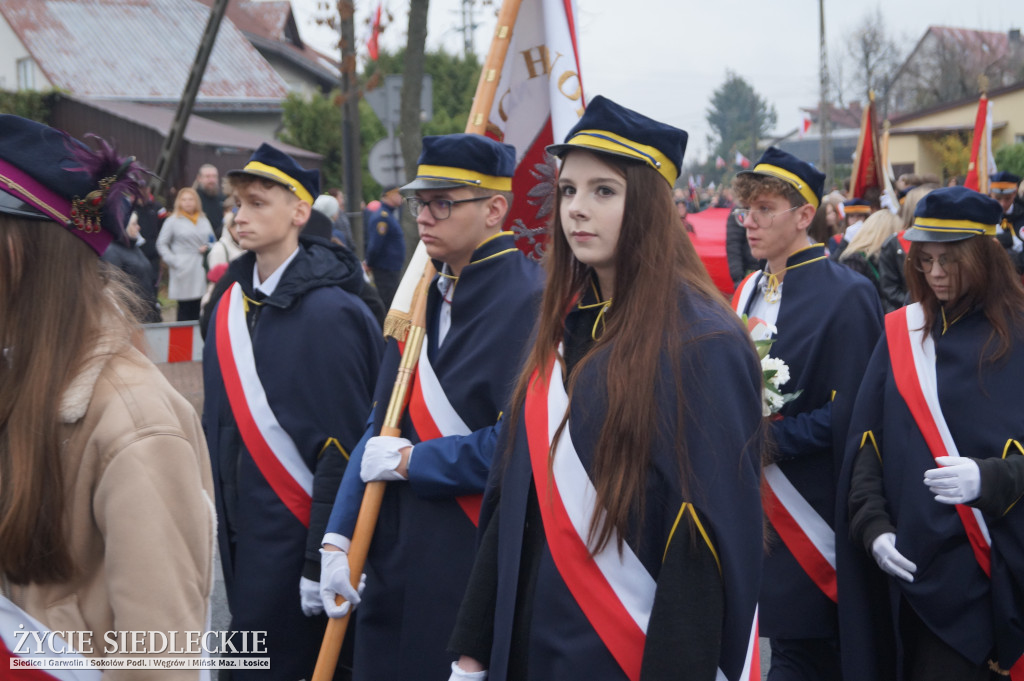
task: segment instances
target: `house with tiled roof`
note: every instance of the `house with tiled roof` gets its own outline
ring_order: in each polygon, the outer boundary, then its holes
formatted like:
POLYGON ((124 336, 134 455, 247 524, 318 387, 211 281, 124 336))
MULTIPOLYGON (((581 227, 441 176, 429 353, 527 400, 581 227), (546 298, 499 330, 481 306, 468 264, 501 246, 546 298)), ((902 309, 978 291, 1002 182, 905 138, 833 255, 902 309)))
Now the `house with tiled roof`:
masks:
MULTIPOLYGON (((288 0, 232 0, 228 5, 226 17, 251 43, 286 82, 290 91, 309 93, 317 90, 326 92, 338 85, 340 77, 340 68, 337 59, 324 54, 305 43, 300 34, 291 4, 288 0)), ((198 0, 208 6, 212 6, 214 0, 198 0)))
MULTIPOLYGON (((197 0, 0 0, 0 90, 59 91, 49 121, 78 137, 90 131, 118 142, 152 168, 183 92, 210 14, 211 1, 197 0)), ((275 143, 281 125, 282 105, 289 92, 330 88, 337 80, 337 65, 302 43, 288 2, 264 3, 232 0, 221 25, 197 96, 178 166, 167 180, 176 187, 190 182, 200 164, 209 162, 222 168, 235 167, 263 142, 275 143)), ((318 167, 322 158, 318 154, 287 148, 308 167, 318 167)))
MULTIPOLYGON (((4 89, 46 90, 55 89, 80 97, 104 101, 129 102, 174 108, 182 95, 210 11, 206 6, 191 0, 0 0, 0 86, 4 89)), ((272 134, 279 124, 282 103, 288 92, 287 84, 231 21, 223 21, 196 100, 194 114, 251 131, 272 134)))
POLYGON ((889 111, 891 115, 905 114, 977 95, 980 86, 979 81, 983 76, 989 88, 996 89, 1024 80, 1024 43, 1019 28, 1003 32, 932 26, 926 31, 894 76, 889 89, 889 111))

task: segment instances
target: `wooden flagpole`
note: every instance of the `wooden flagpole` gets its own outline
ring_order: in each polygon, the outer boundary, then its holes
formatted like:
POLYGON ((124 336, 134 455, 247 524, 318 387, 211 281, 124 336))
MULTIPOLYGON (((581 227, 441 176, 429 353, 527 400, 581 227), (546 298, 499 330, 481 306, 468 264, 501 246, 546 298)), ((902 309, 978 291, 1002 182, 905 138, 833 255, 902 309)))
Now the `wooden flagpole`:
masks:
POLYGON ((466 129, 466 133, 485 134, 489 115, 492 107, 522 0, 505 0, 500 9, 494 35, 478 83, 466 129))
MULTIPOLYGON (((415 289, 409 310, 397 309, 394 304, 385 323, 385 334, 406 342, 381 432, 385 436, 401 436, 401 419, 425 335, 425 316, 427 293, 436 271, 421 242, 417 250, 422 256, 412 258, 395 300, 400 300, 402 289, 414 283, 415 289)), ((467 133, 484 134, 488 117, 494 100, 519 8, 522 0, 505 0, 499 12, 495 33, 479 80, 466 130, 467 133)), ((366 485, 348 555, 353 588, 358 588, 376 525, 385 490, 386 482, 376 481, 366 485)), ((330 681, 334 674, 352 610, 346 616, 328 621, 312 681, 330 681)), ((339 595, 336 600, 339 605, 344 601, 339 595)))

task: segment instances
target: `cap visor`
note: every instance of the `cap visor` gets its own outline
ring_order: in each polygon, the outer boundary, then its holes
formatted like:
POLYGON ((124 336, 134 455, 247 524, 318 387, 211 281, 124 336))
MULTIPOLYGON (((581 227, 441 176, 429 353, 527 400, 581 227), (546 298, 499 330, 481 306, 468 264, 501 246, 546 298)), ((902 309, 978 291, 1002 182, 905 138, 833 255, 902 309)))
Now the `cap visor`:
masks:
POLYGON ((941 243, 959 241, 982 235, 959 232, 953 232, 924 230, 913 227, 909 227, 904 234, 904 238, 909 241, 916 242, 924 242, 941 243))
POLYGON ((10 215, 27 219, 53 221, 52 218, 21 199, 0 189, 0 214, 10 215))

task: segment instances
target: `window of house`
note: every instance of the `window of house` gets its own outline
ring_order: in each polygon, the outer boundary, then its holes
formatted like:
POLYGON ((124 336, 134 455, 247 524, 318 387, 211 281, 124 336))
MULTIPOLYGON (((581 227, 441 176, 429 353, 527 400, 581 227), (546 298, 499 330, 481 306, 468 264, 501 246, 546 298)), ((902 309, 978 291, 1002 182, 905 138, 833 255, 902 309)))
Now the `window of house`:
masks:
POLYGON ((17 60, 17 68, 18 90, 35 90, 34 73, 34 61, 30 58, 26 57, 17 60))

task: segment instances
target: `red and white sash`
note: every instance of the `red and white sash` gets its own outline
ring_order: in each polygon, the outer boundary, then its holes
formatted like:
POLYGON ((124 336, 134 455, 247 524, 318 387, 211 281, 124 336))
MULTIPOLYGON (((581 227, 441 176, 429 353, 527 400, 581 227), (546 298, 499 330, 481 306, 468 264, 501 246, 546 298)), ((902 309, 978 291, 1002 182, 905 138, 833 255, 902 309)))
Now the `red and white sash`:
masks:
MULTIPOLYGON (((569 405, 559 366, 553 362, 547 369, 547 380, 535 371, 525 401, 525 422, 532 469, 546 537, 555 565, 574 598, 604 644, 631 681, 639 680, 647 631, 655 596, 656 582, 627 543, 620 554, 617 548, 618 538, 614 532, 605 549, 592 556, 586 542, 592 517, 605 511, 596 508, 596 491, 571 439, 569 423, 563 430, 555 447, 550 480, 548 462, 554 436, 569 405)), ((760 679, 757 645, 757 619, 755 610, 741 680, 760 679)), ((726 680, 725 675, 719 670, 716 679, 726 680)))
MULTIPOLYGON (((924 310, 918 302, 888 314, 885 321, 887 339, 896 387, 907 405, 933 457, 949 456, 956 457, 960 456, 942 412, 938 396, 934 342, 931 336, 924 338, 924 310)), ((955 508, 963 524, 976 559, 985 574, 991 576, 991 537, 980 510, 959 503, 955 508)))
MULTIPOLYGON (((22 667, 12 670, 12 661, 16 659, 49 658, 59 658, 63 661, 80 660, 84 663, 85 658, 77 652, 61 637, 54 641, 51 630, 28 614, 0 593, 0 678, 13 678, 22 681, 99 681, 102 670, 89 668, 46 669, 27 667, 22 667), (37 637, 43 637, 41 645, 37 637)), ((93 641, 94 644, 103 645, 102 641, 93 641)))
POLYGON ((270 406, 256 369, 251 337, 247 327, 241 287, 235 282, 221 300, 216 317, 217 354, 230 406, 246 447, 260 471, 282 503, 308 528, 310 520, 313 475, 291 438, 278 421, 270 406))
POLYGON ((834 531, 801 494, 775 463, 764 467, 764 482, 763 491, 766 496, 765 511, 774 529, 804 571, 826 596, 836 603, 837 599, 835 540, 834 531))
MULTIPOLYGON (((433 369, 428 356, 426 339, 424 339, 417 365, 416 372, 408 407, 410 419, 421 441, 454 435, 468 435, 472 432, 451 404, 433 369)), ((478 525, 483 495, 479 494, 456 496, 456 500, 474 525, 478 525)))
POLYGON ((731 302, 733 308, 737 313, 742 315, 747 303, 757 289, 760 271, 755 271, 747 275, 737 286, 731 302))

